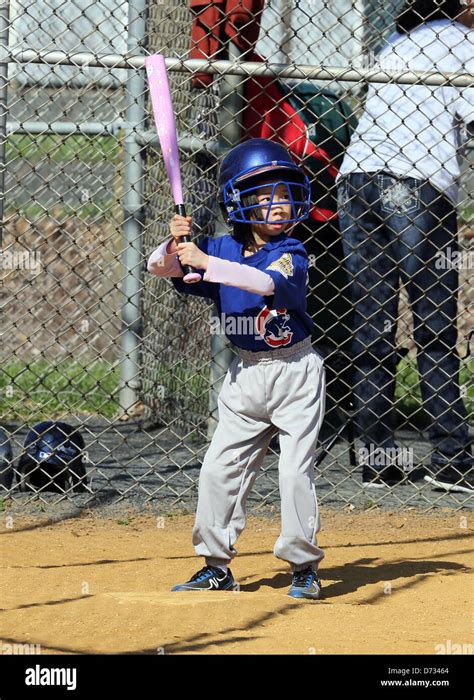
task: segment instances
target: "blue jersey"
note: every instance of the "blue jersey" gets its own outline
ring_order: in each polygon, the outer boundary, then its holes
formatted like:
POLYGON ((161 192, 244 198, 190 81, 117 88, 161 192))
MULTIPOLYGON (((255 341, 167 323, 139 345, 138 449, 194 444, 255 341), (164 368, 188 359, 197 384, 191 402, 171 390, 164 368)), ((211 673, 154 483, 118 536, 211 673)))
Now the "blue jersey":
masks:
POLYGON ((306 313, 307 304, 306 298, 308 259, 306 251, 302 243, 282 232, 270 240, 256 253, 247 257, 243 256, 242 245, 230 235, 214 238, 206 237, 197 244, 202 251, 209 255, 250 266, 266 273, 273 278, 275 289, 273 295, 265 297, 232 286, 204 281, 188 285, 180 278, 170 278, 177 292, 208 298, 216 304, 219 323, 215 323, 235 346, 255 352, 293 345, 310 336, 313 330, 312 318, 306 313))

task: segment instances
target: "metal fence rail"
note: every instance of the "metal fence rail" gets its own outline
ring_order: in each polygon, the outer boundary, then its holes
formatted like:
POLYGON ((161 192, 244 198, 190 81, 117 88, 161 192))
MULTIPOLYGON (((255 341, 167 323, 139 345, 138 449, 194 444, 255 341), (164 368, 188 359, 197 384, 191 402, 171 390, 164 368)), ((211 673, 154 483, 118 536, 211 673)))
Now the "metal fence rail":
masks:
MULTIPOLYGON (((285 101, 308 126, 308 138, 317 134, 334 109, 344 116, 338 132, 329 130, 317 146, 330 155, 316 173, 307 153, 302 160, 314 182, 312 205, 320 211, 337 211, 335 176, 349 143, 341 135, 363 115, 368 89, 378 91, 392 85, 458 90, 470 99, 474 75, 467 65, 448 70, 380 67, 376 54, 392 30, 402 2, 377 3, 367 0, 268 0, 242 23, 232 41, 226 3, 214 3, 218 15, 208 35, 218 39, 215 55, 190 54, 191 37, 211 2, 192 11, 180 0, 126 2, 102 0, 91 5, 84 0, 38 0, 33 8, 18 0, 0 6, 0 177, 1 273, 0 420, 0 493, 18 507, 40 503, 89 507, 111 502, 193 505, 196 496, 199 467, 218 419, 216 398, 234 350, 212 324, 216 309, 206 300, 177 295, 169 281, 153 277, 145 271, 148 254, 169 235, 168 223, 173 209, 154 124, 144 68, 145 55, 162 52, 166 57, 177 120, 186 203, 193 216, 195 240, 228 232, 215 203, 219 160, 235 143, 252 136, 256 122, 266 123, 271 137, 281 140, 285 125, 272 119, 285 101), (29 429, 44 420, 61 420, 79 429, 85 441, 86 488, 80 492, 70 482, 54 490, 54 479, 46 473, 44 486, 33 487, 19 467, 29 429), (326 94, 327 106, 311 123, 311 100, 326 94), (247 29, 258 27, 258 39, 248 39, 247 29)), ((369 489, 361 482, 363 464, 377 457, 378 444, 369 456, 354 411, 354 397, 365 380, 353 381, 356 303, 348 253, 335 215, 302 224, 296 232, 309 255, 308 308, 315 322, 313 345, 326 358, 328 377, 327 413, 316 458, 320 502, 346 507, 470 507, 471 493, 438 490, 421 477, 431 464, 436 423, 426 392, 431 380, 418 369, 409 277, 404 279, 395 316, 391 320, 394 394, 390 401, 397 448, 410 481, 389 489, 369 489)), ((459 253, 439 269, 441 286, 456 273, 457 316, 438 329, 439 340, 450 324, 456 331, 455 348, 445 344, 437 365, 444 368, 447 356, 460 358, 460 376, 450 376, 435 387, 435 396, 447 397, 446 415, 462 402, 468 417, 459 418, 472 434, 474 364, 468 350, 473 328, 472 291, 474 212, 473 149, 466 149, 457 212, 459 253)), ((278 443, 272 443, 250 500, 255 505, 278 503, 278 443)), ((378 328, 375 296, 365 325, 378 328)), ((371 431, 388 419, 373 415, 371 431)), ((402 264, 386 253, 391 266, 402 264)))

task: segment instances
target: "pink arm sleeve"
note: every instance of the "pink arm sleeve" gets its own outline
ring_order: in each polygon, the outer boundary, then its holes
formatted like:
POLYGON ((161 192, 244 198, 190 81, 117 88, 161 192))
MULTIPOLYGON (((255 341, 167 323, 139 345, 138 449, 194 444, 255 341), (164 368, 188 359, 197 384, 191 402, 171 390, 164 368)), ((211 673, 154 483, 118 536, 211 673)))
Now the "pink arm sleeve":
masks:
POLYGON ((168 254, 168 246, 172 241, 170 238, 161 244, 150 256, 148 260, 147 267, 148 272, 160 277, 183 277, 184 275, 178 260, 176 253, 168 254))
POLYGON ((208 266, 203 279, 206 281, 237 287, 243 290, 264 296, 268 296, 274 293, 275 288, 273 279, 266 273, 247 265, 233 262, 209 255, 208 266))

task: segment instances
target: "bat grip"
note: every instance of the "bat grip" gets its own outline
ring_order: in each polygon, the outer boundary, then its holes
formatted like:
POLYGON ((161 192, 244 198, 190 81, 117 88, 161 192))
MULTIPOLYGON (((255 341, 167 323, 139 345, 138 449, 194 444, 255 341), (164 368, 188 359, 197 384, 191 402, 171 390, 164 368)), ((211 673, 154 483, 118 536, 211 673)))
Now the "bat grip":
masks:
MULTIPOLYGON (((182 268, 185 274, 183 280, 187 283, 192 283, 197 282, 201 280, 201 275, 194 270, 190 265, 181 265, 182 268)), ((175 204, 175 212, 180 216, 186 217, 186 212, 184 204, 175 204)), ((190 242, 190 236, 184 236, 180 238, 182 242, 190 242)))

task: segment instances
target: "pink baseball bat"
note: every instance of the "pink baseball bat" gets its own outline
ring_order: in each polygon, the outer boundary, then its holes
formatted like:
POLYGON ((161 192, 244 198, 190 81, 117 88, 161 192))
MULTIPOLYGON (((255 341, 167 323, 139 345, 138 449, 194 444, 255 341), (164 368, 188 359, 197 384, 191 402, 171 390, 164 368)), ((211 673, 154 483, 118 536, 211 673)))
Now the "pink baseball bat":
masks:
MULTIPOLYGON (((146 57, 145 62, 155 122, 162 150, 163 157, 175 206, 176 213, 182 216, 186 216, 183 198, 176 125, 164 55, 155 54, 146 57)), ((185 275, 182 280, 187 283, 193 283, 201 280, 201 275, 186 264, 183 268, 185 275)), ((189 242, 190 238, 186 236, 180 239, 184 242, 189 242)))

